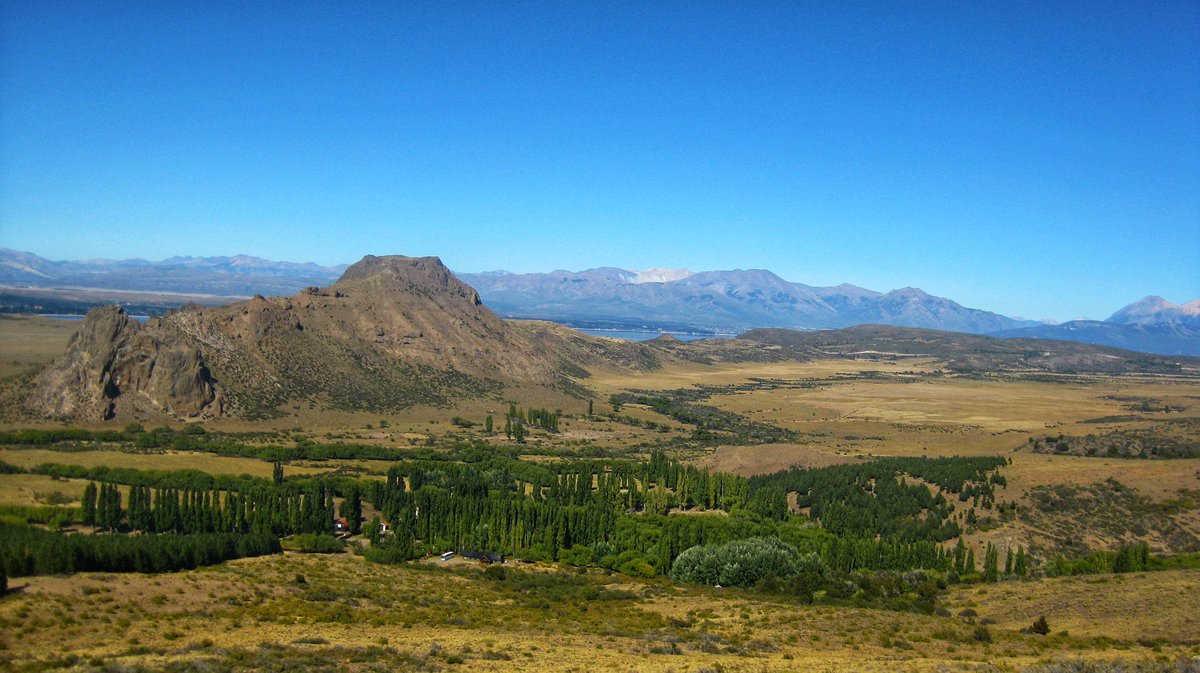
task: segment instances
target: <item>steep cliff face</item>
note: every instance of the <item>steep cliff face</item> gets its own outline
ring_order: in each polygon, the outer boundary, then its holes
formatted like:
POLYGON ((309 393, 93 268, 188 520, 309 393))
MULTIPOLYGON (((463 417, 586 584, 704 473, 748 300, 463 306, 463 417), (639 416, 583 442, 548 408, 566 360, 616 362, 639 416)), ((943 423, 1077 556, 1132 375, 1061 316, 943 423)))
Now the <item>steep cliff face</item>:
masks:
POLYGON ((69 344, 66 353, 38 376, 28 405, 40 415, 60 418, 107 419, 116 415, 118 408, 147 408, 186 419, 220 415, 223 411, 221 395, 198 349, 186 340, 171 340, 132 319, 119 307, 102 307, 90 312, 69 344))

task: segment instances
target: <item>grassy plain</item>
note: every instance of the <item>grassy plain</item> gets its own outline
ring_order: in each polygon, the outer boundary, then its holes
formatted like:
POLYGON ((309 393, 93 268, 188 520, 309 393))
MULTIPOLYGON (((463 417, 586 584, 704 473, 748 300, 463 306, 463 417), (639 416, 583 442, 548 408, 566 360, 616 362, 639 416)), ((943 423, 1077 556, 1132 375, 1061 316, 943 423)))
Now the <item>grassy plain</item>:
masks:
POLYGON ((809 362, 724 364, 711 367, 691 365, 632 375, 624 372, 601 372, 588 381, 604 396, 627 389, 665 390, 697 386, 741 386, 735 393, 713 395, 707 404, 801 433, 801 443, 842 454, 885 455, 992 455, 1013 450, 1031 436, 1099 433, 1115 429, 1147 427, 1159 421, 1200 417, 1200 379, 1153 376, 1048 376, 1033 380, 1012 375, 979 377, 936 376, 937 366, 923 357, 893 361, 830 360, 809 362), (1148 399, 1181 410, 1169 414, 1131 413, 1130 399, 1148 399), (758 380, 774 383, 748 388, 758 380))
POLYGON ((65 350, 68 341, 78 326, 78 322, 35 316, 0 314, 0 376, 0 380, 31 373, 51 361, 65 350))

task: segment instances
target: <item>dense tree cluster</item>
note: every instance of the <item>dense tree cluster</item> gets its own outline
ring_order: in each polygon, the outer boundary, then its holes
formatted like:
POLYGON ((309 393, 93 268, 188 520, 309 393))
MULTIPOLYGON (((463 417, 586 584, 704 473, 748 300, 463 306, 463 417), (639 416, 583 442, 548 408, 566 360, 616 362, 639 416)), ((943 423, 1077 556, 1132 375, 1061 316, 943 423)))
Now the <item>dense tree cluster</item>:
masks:
MULTIPOLYGON (((426 551, 450 549, 475 549, 500 552, 531 559, 583 558, 633 568, 639 575, 665 571, 676 554, 705 539, 686 533, 682 541, 675 521, 684 517, 653 517, 673 507, 731 510, 743 505, 748 483, 740 477, 695 469, 656 453, 648 461, 580 460, 545 466, 500 458, 473 465, 421 462, 394 465, 386 482, 369 484, 367 496, 393 526, 393 536, 385 539, 388 559, 397 560, 426 551), (639 535, 623 535, 633 521, 654 521, 653 532, 641 531, 639 535)), ((698 522, 711 517, 685 517, 698 522)))
POLYGON ((892 541, 911 542, 924 540, 945 541, 962 534, 959 525, 950 518, 954 508, 941 492, 960 493, 969 488, 980 497, 993 498, 995 482, 988 475, 1007 462, 1002 457, 972 458, 888 458, 858 464, 840 465, 814 469, 796 469, 750 478, 750 490, 754 494, 769 488, 796 493, 797 506, 810 509, 810 516, 836 535, 846 537, 882 537, 892 541), (936 494, 924 483, 907 481, 906 476, 940 487, 936 494))
POLYGON ((67 573, 85 571, 135 572, 166 572, 213 564, 236 558, 276 553, 281 550, 278 538, 270 534, 238 534, 222 533, 183 535, 65 535, 34 528, 0 524, 0 564, 9 576, 67 573))
POLYGON ((553 412, 545 409, 540 409, 530 408, 527 412, 527 420, 530 426, 548 431, 556 433, 559 431, 559 423, 561 415, 561 410, 557 410, 553 412))
POLYGON ((811 603, 818 592, 823 592, 824 600, 830 602, 852 601, 861 604, 880 604, 893 609, 932 612, 937 593, 945 586, 940 573, 932 573, 924 569, 912 570, 879 569, 850 571, 831 567, 823 557, 813 552, 804 552, 775 538, 752 538, 725 543, 693 547, 682 553, 672 565, 670 576, 677 581, 722 586, 735 586, 794 596, 802 602, 811 603))
POLYGON ((957 561, 937 543, 958 529, 947 518, 950 506, 921 483, 906 483, 903 474, 962 487, 986 482, 987 465, 908 461, 878 467, 868 464, 782 473, 782 478, 747 479, 685 465, 657 451, 646 460, 575 460, 541 465, 498 455, 476 462, 410 461, 394 464, 386 481, 253 481, 236 490, 150 487, 145 482, 176 483, 188 475, 116 472, 133 484, 127 511, 100 504, 116 487, 90 485, 84 499, 83 514, 102 528, 156 532, 268 532, 275 535, 327 533, 332 522, 334 489, 344 498, 339 512, 354 529, 361 523, 362 500, 369 500, 382 517, 363 528, 376 543, 369 556, 374 560, 399 561, 446 549, 495 551, 528 559, 556 559, 580 565, 598 565, 641 575, 664 574, 688 548, 756 537, 782 540, 817 558, 834 572, 899 571, 915 568, 949 571, 957 561), (811 510, 811 520, 790 514, 785 487, 808 489, 798 495, 811 510), (715 513, 668 517, 674 508, 715 513), (93 490, 97 505, 89 506, 93 490))
MULTIPOLYGON (((803 518, 790 515, 784 488, 769 481, 755 489, 743 478, 684 465, 657 452, 642 462, 608 460, 564 462, 546 466, 499 458, 472 466, 418 461, 394 466, 385 482, 370 483, 366 494, 393 527, 393 537, 384 536, 380 555, 394 561, 444 549, 473 549, 500 552, 526 559, 556 559, 578 565, 598 565, 636 574, 666 573, 681 553, 697 545, 721 544, 753 537, 777 538, 800 547, 834 571, 899 571, 917 568, 947 571, 953 566, 952 556, 937 543, 946 536, 940 526, 906 529, 907 533, 879 536, 876 524, 854 526, 843 523, 854 514, 853 506, 834 500, 817 519, 825 528, 817 528, 803 518), (733 514, 666 516, 675 507, 733 514)), ((900 498, 890 494, 910 489, 918 508, 946 506, 921 485, 906 485, 892 472, 884 483, 867 497, 880 498, 885 508, 900 498)))

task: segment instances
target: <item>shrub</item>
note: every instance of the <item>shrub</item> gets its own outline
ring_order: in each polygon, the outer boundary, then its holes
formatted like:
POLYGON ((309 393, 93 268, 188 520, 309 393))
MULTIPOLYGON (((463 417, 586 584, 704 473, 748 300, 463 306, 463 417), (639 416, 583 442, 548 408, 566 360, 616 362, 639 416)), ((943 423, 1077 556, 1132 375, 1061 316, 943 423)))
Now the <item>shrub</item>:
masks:
POLYGON ((384 546, 382 547, 371 547, 364 552, 364 556, 365 560, 375 563, 388 564, 396 564, 403 563, 412 559, 413 555, 410 551, 394 546, 384 546))
POLYGON ((593 548, 588 546, 577 545, 568 550, 562 550, 559 554, 559 561, 567 565, 578 566, 588 566, 593 564, 593 548))
POLYGON ((674 580, 699 584, 750 587, 770 576, 778 578, 791 578, 804 571, 810 572, 822 568, 822 563, 815 554, 801 555, 795 548, 775 538, 752 538, 716 545, 696 546, 684 551, 675 561, 671 570, 671 576, 674 580))
POLYGON ((656 573, 655 567, 643 558, 636 558, 625 562, 618 567, 618 571, 631 576, 647 578, 654 577, 656 573))
POLYGON ((303 534, 297 534, 283 540, 281 545, 285 548, 303 552, 314 553, 339 553, 345 550, 345 542, 331 535, 323 534, 307 533, 303 534))

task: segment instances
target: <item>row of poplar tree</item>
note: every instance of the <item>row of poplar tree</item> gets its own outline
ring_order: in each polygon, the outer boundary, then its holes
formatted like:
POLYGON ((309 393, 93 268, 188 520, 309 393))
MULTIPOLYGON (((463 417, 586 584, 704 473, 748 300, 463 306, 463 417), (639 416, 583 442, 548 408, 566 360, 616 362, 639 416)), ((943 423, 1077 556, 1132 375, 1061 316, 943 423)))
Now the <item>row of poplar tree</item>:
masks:
POLYGON ((334 491, 324 480, 313 480, 300 492, 263 486, 243 492, 196 489, 152 488, 148 486, 131 486, 125 508, 117 485, 88 483, 82 499, 81 519, 84 524, 111 531, 131 530, 152 533, 266 533, 282 536, 298 533, 329 533, 334 517, 334 491))

